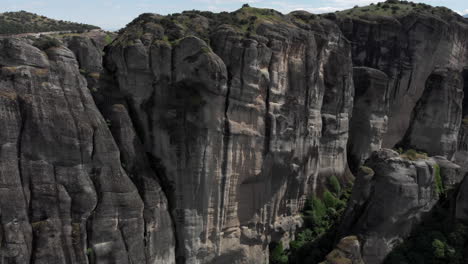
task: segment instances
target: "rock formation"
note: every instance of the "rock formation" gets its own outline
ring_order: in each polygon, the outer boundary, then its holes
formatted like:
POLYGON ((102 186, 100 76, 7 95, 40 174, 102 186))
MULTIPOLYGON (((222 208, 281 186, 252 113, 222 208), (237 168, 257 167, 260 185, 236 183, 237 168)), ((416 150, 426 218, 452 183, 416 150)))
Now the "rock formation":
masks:
POLYGON ((362 264, 364 263, 362 259, 360 251, 361 249, 360 242, 356 236, 348 236, 350 237, 345 237, 340 240, 335 249, 326 256, 326 260, 319 264, 341 264, 345 263, 354 264, 362 264))
MULTIPOLYGON (((72 36, 59 40, 7 37, 0 38, 0 119, 4 127, 0 132, 0 226, 0 252, 7 263, 114 263, 118 264, 143 263, 268 263, 270 242, 288 245, 302 225, 301 212, 308 197, 326 194, 328 180, 333 177, 344 186, 356 176, 353 192, 342 222, 336 248, 326 258, 324 263, 380 263, 392 249, 409 235, 412 229, 437 202, 442 188, 456 190, 468 169, 467 121, 468 104, 463 96, 468 84, 468 22, 452 12, 432 15, 411 12, 404 16, 376 17, 355 17, 338 13, 317 16, 300 10, 284 16, 275 10, 244 7, 232 13, 188 12, 167 16, 143 14, 130 23, 111 44, 105 46, 104 36, 72 36), (418 159, 381 147, 423 150, 433 158, 423 155, 418 159)), ((461 185, 455 214, 460 220, 468 217, 467 179, 461 185)))
MULTIPOLYGON (((145 203, 131 178, 122 166, 120 152, 105 120, 96 107, 84 79, 80 74, 74 53, 62 46, 40 50, 24 40, 14 39, 2 39, 0 43, 1 85, 1 117, 4 127, 1 138, 1 177, 3 182, 1 211, 2 239, 2 254, 11 263, 28 263, 32 260, 36 263, 86 263, 90 260, 95 263, 142 263, 168 256, 167 263, 173 262, 170 243, 156 244, 145 240, 151 233, 164 231, 172 225, 163 226, 168 217, 164 196, 158 201, 151 201, 151 206, 161 208, 156 224, 149 224, 144 217, 145 203)), ((161 190, 156 182, 153 190, 161 190)))
MULTIPOLYGON (((157 160, 164 169, 162 178, 168 191, 178 244, 177 255, 179 261, 187 263, 265 263, 268 258, 267 250, 271 237, 293 236, 296 226, 301 225, 298 215, 307 196, 323 178, 333 175, 343 178, 347 167, 346 148, 349 118, 353 99, 353 86, 349 45, 335 25, 323 19, 310 24, 317 29, 303 28, 288 22, 289 18, 273 12, 271 16, 278 21, 256 22, 256 35, 246 36, 235 24, 200 30, 211 31, 210 47, 192 24, 161 30, 169 19, 151 15, 142 15, 107 49, 105 66, 115 83, 106 83, 105 98, 113 98, 113 103, 121 103, 129 112, 144 148, 153 161, 157 160), (142 37, 136 37, 131 34, 137 30, 143 30, 142 37), (179 30, 175 43, 170 30, 179 30), (328 35, 314 34, 319 31, 326 31, 328 35)), ((258 11, 250 8, 242 8, 234 17, 258 11)), ((177 24, 189 17, 182 16, 171 22, 177 24)), ((194 19, 207 20, 194 14, 194 19)), ((109 102, 101 102, 103 108, 109 102)))
POLYGON ((372 152, 381 149, 383 137, 385 135, 387 128, 389 96, 388 93, 388 78, 385 73, 375 69, 364 67, 355 67, 353 73, 355 89, 354 105, 353 110, 350 128, 350 136, 348 146, 348 152, 351 170, 355 173, 360 165, 362 165, 372 152))
POLYGON ((459 74, 467 64, 468 58, 468 50, 467 46, 468 28, 467 22, 461 17, 443 9, 433 9, 432 12, 412 12, 403 16, 376 17, 371 14, 357 17, 344 15, 338 17, 337 21, 345 36, 353 43, 352 48, 354 66, 365 66, 381 70, 389 76, 389 88, 388 92, 390 109, 388 117, 388 129, 383 138, 383 146, 391 148, 402 140, 411 122, 411 114, 427 87, 431 85, 429 79, 436 80, 440 74, 440 69, 448 69, 459 74))
POLYGON ((381 263, 389 252, 409 235, 412 230, 433 207, 437 203, 439 196, 444 190, 444 184, 437 183, 437 177, 445 178, 445 173, 455 179, 460 179, 458 166, 440 158, 439 165, 435 159, 423 158, 411 159, 392 150, 383 149, 373 153, 369 160, 365 163, 365 167, 361 167, 357 176, 352 194, 346 211, 343 216, 343 221, 340 227, 340 233, 358 235, 362 244, 361 252, 364 263, 381 263))

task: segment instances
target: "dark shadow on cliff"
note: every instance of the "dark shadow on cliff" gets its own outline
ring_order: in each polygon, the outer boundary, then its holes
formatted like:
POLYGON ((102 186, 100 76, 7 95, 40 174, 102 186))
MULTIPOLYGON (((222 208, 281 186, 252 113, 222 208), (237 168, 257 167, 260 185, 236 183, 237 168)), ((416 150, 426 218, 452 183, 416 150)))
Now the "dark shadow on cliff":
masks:
MULTIPOLYGON (((463 70, 462 75, 464 83, 463 89, 464 93, 464 94, 468 94, 468 66, 466 66, 463 70)), ((462 117, 465 118, 465 116, 468 116, 468 96, 464 96, 462 104, 462 117)))
POLYGON ((443 194, 442 193, 440 200, 432 210, 425 215, 421 223, 416 226, 410 236, 406 239, 387 256, 383 263, 388 264, 443 264, 447 263, 454 264, 459 264, 466 263, 466 257, 468 257, 468 223, 463 223, 456 220, 454 215, 456 197, 458 192, 458 187, 443 194))

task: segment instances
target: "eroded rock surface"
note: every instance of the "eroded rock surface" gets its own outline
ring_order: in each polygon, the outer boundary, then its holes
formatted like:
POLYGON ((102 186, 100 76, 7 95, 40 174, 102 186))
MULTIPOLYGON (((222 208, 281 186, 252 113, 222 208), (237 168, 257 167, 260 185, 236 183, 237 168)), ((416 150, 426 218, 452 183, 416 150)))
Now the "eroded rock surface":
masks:
MULTIPOLYGON (((361 167, 357 176, 354 188, 340 227, 340 233, 357 235, 361 239, 362 247, 362 259, 368 264, 381 263, 389 252, 409 235, 413 227, 421 221, 425 214, 429 212, 437 202, 442 191, 441 186, 436 183, 437 166, 443 167, 445 172, 452 174, 458 174, 458 166, 440 158, 435 160, 430 158, 413 160, 409 160, 392 150, 384 149, 374 153, 365 164, 365 167, 361 167), (441 160, 440 166, 436 160, 441 160)), ((460 180, 461 176, 452 177, 460 180)))
MULTIPOLYGON (((346 16, 340 17, 337 21, 346 37, 353 43, 352 48, 354 66, 365 66, 381 70, 389 76, 389 99, 390 109, 388 117, 388 129, 383 139, 383 146, 391 148, 401 141, 411 123, 411 113, 426 89, 426 83, 431 76, 438 73, 438 69, 448 69, 459 74, 467 64, 468 58, 468 25, 465 19, 450 12, 446 12, 441 15, 436 15, 414 12, 401 16, 375 16, 370 15, 359 17, 352 17, 346 16)), ((440 130, 445 126, 444 122, 439 124, 440 130)))
MULTIPOLYGON (((174 192, 169 196, 178 242, 178 260, 187 263, 260 263, 268 261, 268 243, 273 239, 293 237, 295 229, 301 223, 298 215, 307 196, 327 177, 333 175, 343 179, 347 167, 346 146, 354 90, 353 86, 349 45, 334 24, 326 20, 317 20, 305 28, 294 23, 295 19, 272 12, 273 20, 257 21, 250 36, 242 32, 235 23, 209 28, 213 32, 206 37, 207 27, 216 23, 216 18, 210 19, 193 14, 192 18, 207 23, 180 23, 189 17, 183 16, 171 21, 167 18, 147 14, 132 22, 127 30, 107 51, 105 67, 116 82, 107 84, 106 94, 126 106, 145 151, 164 168, 164 182, 174 192), (136 29, 144 30, 142 36, 133 36, 136 29)), ((251 12, 251 8, 243 8, 238 15, 251 12)))
MULTIPOLYGON (((1 119, 4 127, 1 131, 1 156, 0 175, 3 186, 0 191, 1 197, 2 255, 10 263, 87 263, 144 263, 150 259, 168 255, 174 246, 169 242, 158 244, 154 254, 152 250, 156 244, 146 240, 155 221, 158 230, 169 228, 164 226, 164 213, 155 216, 153 223, 148 223, 143 216, 145 205, 129 175, 122 167, 120 153, 106 122, 96 107, 84 79, 80 74, 77 61, 73 53, 62 46, 41 50, 31 45, 29 40, 11 39, 0 39, 0 81, 1 119), (158 255, 160 251, 164 251, 164 255, 158 255)), ((147 187, 157 192, 161 188, 155 184, 147 187)), ((172 255, 163 260, 168 263, 175 262, 172 255)))
POLYGON ((353 74, 355 89, 354 106, 350 126, 350 135, 348 143, 348 152, 351 170, 355 172, 373 152, 381 149, 383 138, 386 133, 389 107, 388 82, 388 78, 386 74, 378 70, 365 67, 354 67, 353 74))
POLYGON ((341 239, 334 250, 329 253, 326 257, 325 261, 319 264, 364 264, 361 255, 361 248, 359 240, 356 236, 349 236, 341 239))
MULTIPOLYGON (((357 176, 352 196, 341 227, 342 235, 359 235, 344 238, 327 258, 325 263, 378 263, 403 239, 438 200, 441 188, 455 188, 468 170, 467 124, 461 120, 468 112, 463 93, 467 88, 467 23, 449 12, 446 19, 430 15, 410 14, 400 17, 346 17, 334 14, 316 16, 303 11, 283 15, 273 10, 244 7, 236 12, 217 14, 193 11, 171 16, 144 14, 131 22, 103 52, 105 37, 75 36, 41 50, 33 45, 34 39, 0 38, 0 118, 4 127, 0 132, 0 216, 2 253, 8 263, 268 263, 268 243, 282 241, 286 246, 302 223, 300 214, 306 198, 324 193, 329 178, 335 176, 342 184, 352 177, 348 169, 348 154, 352 170, 357 176), (382 146, 393 147, 398 144, 427 152, 435 158, 408 160, 391 150, 379 150, 382 146), (443 175, 441 183, 434 184, 437 170, 443 175)), ((468 216, 465 179, 458 197, 456 215, 460 220, 468 216)))
POLYGON ((442 155, 451 158, 458 148, 458 139, 462 117, 463 85, 460 72, 455 72, 445 69, 440 69, 430 75, 426 82, 426 87, 421 98, 413 111, 411 123, 404 140, 404 145, 410 148, 419 149, 423 150, 431 155, 442 155))

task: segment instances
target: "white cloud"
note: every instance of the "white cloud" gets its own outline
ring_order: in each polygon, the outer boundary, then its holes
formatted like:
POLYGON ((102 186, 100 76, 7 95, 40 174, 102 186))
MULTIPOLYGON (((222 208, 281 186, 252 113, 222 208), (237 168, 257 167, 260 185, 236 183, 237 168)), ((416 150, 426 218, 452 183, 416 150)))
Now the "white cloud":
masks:
POLYGON ((464 15, 468 14, 468 9, 466 9, 462 11, 461 14, 464 15))

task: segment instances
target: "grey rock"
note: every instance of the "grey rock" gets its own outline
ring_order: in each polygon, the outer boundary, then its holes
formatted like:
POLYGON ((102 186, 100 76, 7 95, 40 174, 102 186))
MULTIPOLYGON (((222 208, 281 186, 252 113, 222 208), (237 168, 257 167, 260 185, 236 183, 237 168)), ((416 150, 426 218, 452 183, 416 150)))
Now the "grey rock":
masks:
MULTIPOLYGON (((2 233, 2 257, 12 263, 86 263, 145 263, 147 258, 145 241, 146 237, 144 215, 144 203, 131 179, 121 165, 119 150, 104 119, 95 105, 84 78, 80 75, 77 61, 73 53, 63 46, 55 47, 42 51, 30 45, 28 41, 10 38, 1 40, 0 81, 1 119, 5 129, 0 130, 1 152, 0 175, 3 184, 0 193, 3 201, 0 205, 2 233)), ((153 223, 162 224, 165 220, 165 214, 155 215, 153 223)), ((161 188, 155 184, 147 187, 157 192, 161 188)), ((164 242, 168 246, 166 254, 170 253, 171 243, 164 242)))
MULTIPOLYGON (((416 12, 413 12, 403 16, 371 18, 367 17, 341 18, 337 21, 345 36, 351 41, 354 66, 364 66, 382 70, 389 78, 389 100, 390 110, 388 116, 388 128, 383 140, 383 147, 392 148, 403 139, 411 123, 411 114, 426 89, 426 82, 434 72, 440 69, 448 69, 454 72, 461 72, 467 64, 468 58, 468 44, 466 40, 468 29, 467 21, 456 15, 449 15, 443 19, 437 17, 416 12)), ((442 129, 446 123, 433 124, 442 129)))
POLYGON ((350 134, 348 144, 348 152, 351 170, 355 172, 373 152, 381 149, 382 141, 387 129, 388 111, 389 111, 388 78, 386 74, 378 70, 364 67, 355 67, 353 71, 355 90, 354 104, 352 116, 350 123, 350 134))
MULTIPOLYGON (((346 146, 354 91, 349 43, 344 39, 336 25, 326 20, 317 21, 306 30, 289 23, 260 23, 251 36, 242 35, 234 26, 224 25, 213 28, 209 46, 202 38, 207 37, 191 23, 184 29, 167 22, 165 29, 169 40, 178 32, 179 40, 168 41, 145 25, 161 23, 161 16, 144 15, 139 21, 144 20, 144 37, 135 38, 132 34, 139 23, 135 21, 110 47, 105 57, 106 79, 117 81, 107 83, 101 97, 124 101, 138 135, 147 153, 164 168, 164 185, 173 192, 168 197, 178 245, 177 260, 186 263, 260 263, 268 261, 268 244, 273 240, 281 240, 286 244, 293 238, 296 228, 302 224, 299 214, 306 198, 314 191, 322 187, 327 177, 334 175, 343 180, 347 169, 346 146), (190 36, 183 37, 184 31, 190 31, 199 37, 190 36)), ((108 103, 104 100, 98 103, 105 108, 108 103)), ((200 24, 204 27, 215 22, 200 24)))
POLYGON ((438 201, 438 195, 435 180, 435 167, 436 163, 432 158, 413 160, 409 160, 400 156, 397 152, 386 149, 373 153, 358 173, 351 197, 343 217, 343 221, 340 227, 340 233, 357 235, 361 241, 361 252, 364 263, 371 264, 381 263, 389 252, 405 238, 409 235, 414 225, 420 222, 425 213, 429 212, 438 201))
POLYGON ((413 112, 411 123, 404 140, 404 145, 410 148, 422 150, 431 155, 444 155, 450 159, 457 150, 458 146, 458 140, 462 116, 463 84, 460 73, 451 71, 446 69, 439 69, 431 74, 426 82, 426 87, 421 98, 418 102, 413 112))
POLYGON ((364 264, 361 255, 361 246, 359 241, 356 236, 349 236, 341 239, 338 243, 335 249, 326 256, 326 260, 320 263, 321 264, 364 264))

